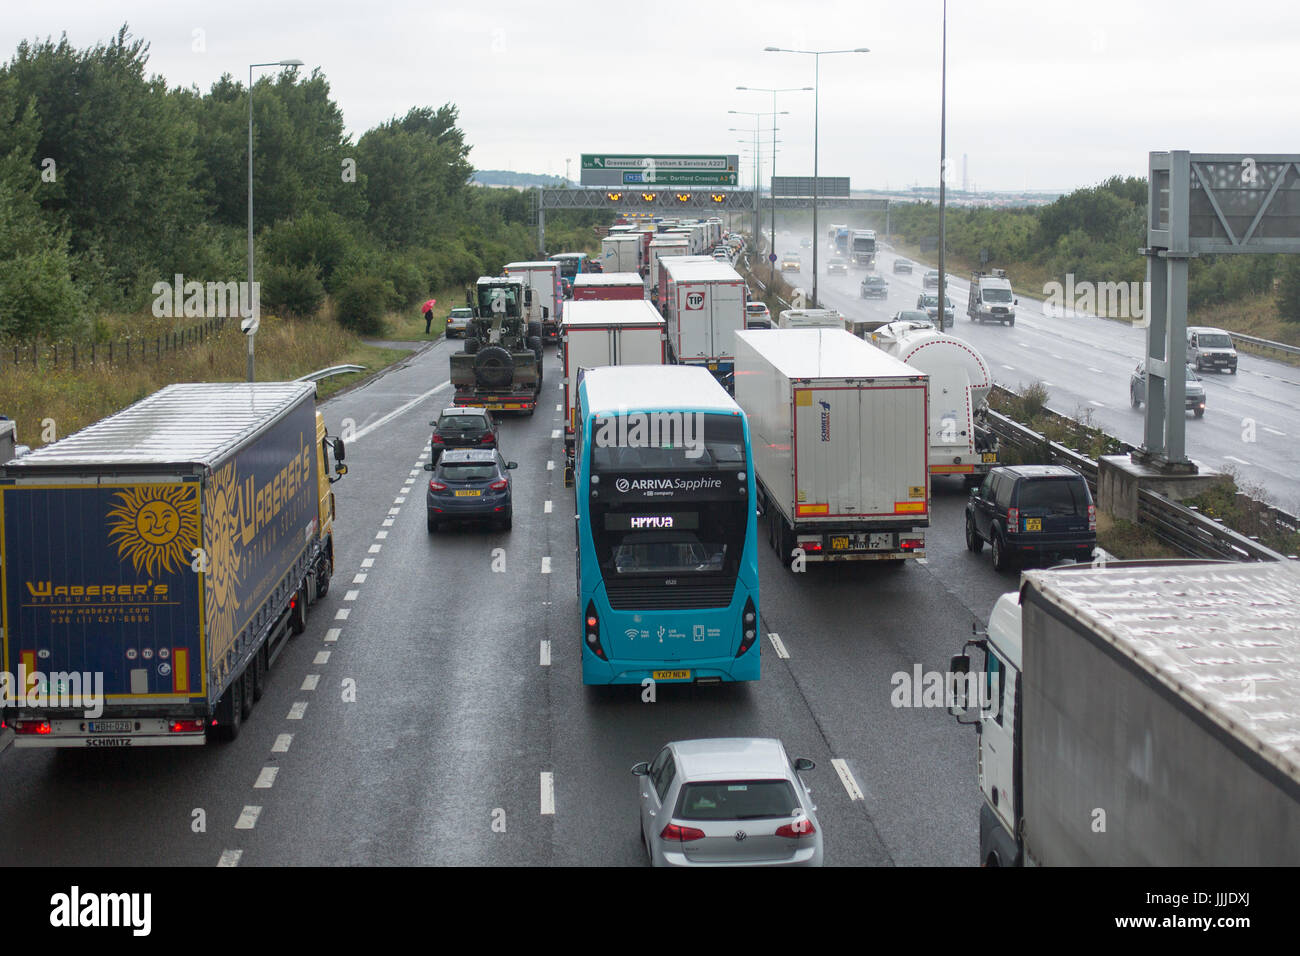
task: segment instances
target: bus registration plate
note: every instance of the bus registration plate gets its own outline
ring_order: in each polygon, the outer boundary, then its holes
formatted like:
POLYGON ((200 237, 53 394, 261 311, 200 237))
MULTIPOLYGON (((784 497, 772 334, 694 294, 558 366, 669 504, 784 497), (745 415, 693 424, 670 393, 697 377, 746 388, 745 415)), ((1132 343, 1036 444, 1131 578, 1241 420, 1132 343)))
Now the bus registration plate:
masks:
POLYGON ((652 672, 652 676, 654 680, 689 680, 691 675, 690 670, 657 670, 652 672))

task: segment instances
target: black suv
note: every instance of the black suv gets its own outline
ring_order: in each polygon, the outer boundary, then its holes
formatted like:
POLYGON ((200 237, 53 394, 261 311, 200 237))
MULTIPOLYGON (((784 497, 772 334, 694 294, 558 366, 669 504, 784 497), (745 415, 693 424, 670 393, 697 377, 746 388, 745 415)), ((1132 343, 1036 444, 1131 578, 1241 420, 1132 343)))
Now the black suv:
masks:
POLYGON ((495 449, 499 447, 497 425, 488 409, 476 407, 452 406, 444 409, 438 419, 430 423, 434 428, 431 439, 432 462, 436 464, 444 450, 472 448, 483 449, 495 449))
POLYGON ((1000 466, 991 469, 980 486, 972 490, 966 509, 965 535, 968 549, 979 554, 986 540, 991 544, 994 568, 1004 572, 1026 559, 1072 557, 1081 562, 1091 560, 1096 546, 1096 510, 1086 482, 1080 473, 1068 467, 1051 465, 1000 466))

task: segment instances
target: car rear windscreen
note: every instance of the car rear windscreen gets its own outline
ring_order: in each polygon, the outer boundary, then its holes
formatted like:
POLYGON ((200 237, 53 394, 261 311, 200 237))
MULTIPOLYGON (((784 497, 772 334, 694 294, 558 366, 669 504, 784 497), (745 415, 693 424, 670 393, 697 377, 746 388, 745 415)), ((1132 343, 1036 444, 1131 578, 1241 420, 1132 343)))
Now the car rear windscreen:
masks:
POLYGON ((479 431, 486 430, 486 422, 481 416, 465 415, 445 416, 439 420, 439 428, 443 430, 464 431, 479 431))
POLYGON ((1021 512, 1034 512, 1061 515, 1081 516, 1086 514, 1088 504, 1086 487, 1081 480, 1072 478, 1044 478, 1024 482, 1020 485, 1018 506, 1021 512))
POLYGON ((446 480, 457 481, 483 480, 493 478, 496 473, 495 465, 491 463, 469 462, 459 462, 455 463, 440 463, 439 468, 439 476, 446 480))
POLYGON ((790 817, 801 808, 792 786, 787 780, 743 780, 735 781, 688 783, 682 788, 674 818, 690 820, 740 820, 790 817))

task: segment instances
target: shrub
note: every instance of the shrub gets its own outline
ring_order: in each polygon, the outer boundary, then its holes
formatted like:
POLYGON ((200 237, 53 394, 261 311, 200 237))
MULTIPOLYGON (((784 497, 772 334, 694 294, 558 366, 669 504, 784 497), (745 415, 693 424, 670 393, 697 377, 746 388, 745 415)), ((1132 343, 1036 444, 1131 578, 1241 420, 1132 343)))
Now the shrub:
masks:
POLYGON ((345 328, 360 335, 371 335, 380 333, 383 329, 382 318, 387 304, 395 293, 390 283, 376 276, 357 276, 348 281, 335 296, 338 322, 345 328))
POLYGON ((295 318, 303 318, 313 315, 320 309, 325 297, 325 290, 314 263, 301 266, 273 264, 265 270, 265 275, 261 282, 261 296, 263 308, 269 312, 295 318))

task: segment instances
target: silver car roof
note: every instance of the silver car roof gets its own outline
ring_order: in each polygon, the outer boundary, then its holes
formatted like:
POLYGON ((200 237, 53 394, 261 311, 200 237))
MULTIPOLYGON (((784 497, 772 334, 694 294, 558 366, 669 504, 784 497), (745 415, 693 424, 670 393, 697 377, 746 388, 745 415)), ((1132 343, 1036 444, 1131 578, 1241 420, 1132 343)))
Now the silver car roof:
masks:
POLYGON ((673 742, 669 745, 675 753, 678 772, 684 782, 733 779, 788 779, 791 768, 780 740, 769 738, 717 738, 673 742))

